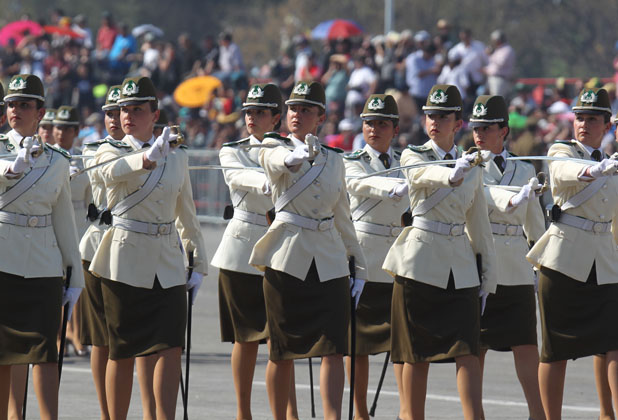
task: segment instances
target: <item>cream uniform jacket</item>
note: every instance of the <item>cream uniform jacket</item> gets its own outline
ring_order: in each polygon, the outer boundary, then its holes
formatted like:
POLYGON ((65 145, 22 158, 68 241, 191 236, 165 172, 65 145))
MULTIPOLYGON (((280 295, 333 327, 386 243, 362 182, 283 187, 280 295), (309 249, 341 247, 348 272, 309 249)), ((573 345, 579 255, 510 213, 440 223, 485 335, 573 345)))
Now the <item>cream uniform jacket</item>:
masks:
MULTIPOLYGON (((26 227, 0 222, 0 271, 28 278, 53 277, 62 277, 68 266, 73 268, 70 287, 84 287, 84 279, 79 255, 77 233, 69 183, 69 164, 68 155, 51 146, 45 146, 45 152, 35 161, 34 168, 47 167, 46 171, 41 178, 14 201, 4 207, 2 211, 30 216, 42 216, 51 215, 52 226, 42 227, 26 227)), ((13 161, 3 159, 0 163, 0 194, 12 188, 24 177, 7 175, 7 171, 13 161)), ((22 136, 13 129, 5 135, 0 136, 3 152, 16 153, 21 147, 22 136)), ((31 170, 26 170, 25 175, 31 170)))
MULTIPOLYGON (((447 289, 450 271, 452 270, 456 289, 479 286, 479 280, 475 255, 481 253, 483 281, 481 289, 494 294, 497 283, 496 257, 483 187, 482 168, 476 167, 469 170, 460 186, 454 188, 453 192, 422 216, 423 218, 449 224, 466 224, 466 234, 459 236, 450 236, 439 234, 409 226, 404 229, 387 254, 383 267, 393 276, 397 275, 445 289, 447 289)), ((432 165, 423 167, 407 169, 405 173, 409 184, 410 206, 412 210, 439 188, 450 188, 449 177, 452 169, 441 165, 432 165)), ((432 148, 432 140, 421 146, 404 150, 401 159, 402 166, 440 159, 438 152, 432 148)))
MULTIPOLYGON (((229 222, 219 246, 211 262, 213 266, 227 270, 256 275, 263 274, 248 263, 255 244, 266 232, 269 227, 232 218, 229 222)), ((224 170, 224 177, 232 195, 237 194, 243 197, 237 208, 258 215, 264 216, 273 206, 271 197, 265 195, 262 189, 267 181, 265 174, 254 170, 241 170, 224 170)), ((239 141, 224 144, 219 154, 221 165, 228 166, 259 167, 259 148, 249 149, 237 148, 241 145, 258 145, 262 143, 256 138, 252 136, 239 141)))
MULTIPOLYGON (((78 234, 78 238, 81 238, 87 230, 89 224, 87 220, 87 207, 92 197, 90 184, 88 175, 83 173, 70 180, 71 192, 71 196, 75 214, 76 223, 78 234)), ((83 170, 83 160, 78 158, 70 160, 70 165, 83 170)), ((82 150, 78 148, 73 148, 68 152, 72 155, 82 155, 82 150)))
MULTIPOLYGON (((618 251, 617 247, 618 235, 618 176, 611 176, 600 190, 579 206, 565 211, 569 215, 578 216, 596 222, 612 222, 612 233, 596 233, 569 226, 562 223, 552 223, 548 229, 527 255, 527 259, 537 267, 543 266, 562 273, 578 281, 586 282, 593 264, 596 262, 597 284, 618 283, 618 251)), ((557 205, 562 205, 590 183, 579 179, 578 175, 583 169, 596 163, 582 144, 575 140, 564 142, 558 142, 549 147, 548 156, 558 156, 592 160, 590 165, 566 161, 554 161, 549 164, 552 194, 557 205)))
MULTIPOLYGON (((390 236, 385 236, 364 232, 356 228, 356 235, 363 250, 368 267, 368 281, 392 283, 394 278, 381 268, 388 251, 396 239, 398 232, 402 232, 401 221, 401 216, 409 207, 409 196, 389 198, 389 192, 398 184, 406 182, 401 171, 394 171, 387 175, 366 178, 361 180, 352 178, 384 170, 387 169, 367 144, 364 149, 344 156, 344 162, 346 169, 346 182, 350 200, 350 205, 353 221, 360 221, 390 227, 392 232, 390 236), (357 211, 360 205, 367 202, 372 205, 366 213, 363 208, 357 211)), ((399 166, 400 153, 394 152, 391 158, 391 168, 399 166)))
MULTIPOLYGON (((115 281, 119 281, 134 287, 153 288, 156 275, 163 289, 186 284, 185 267, 179 236, 175 230, 166 235, 152 235, 126 230, 112 226, 104 233, 89 269, 98 276, 115 281)), ((163 175, 155 188, 146 198, 121 216, 121 218, 156 224, 179 222, 182 226, 180 237, 185 250, 195 252, 194 271, 207 274, 207 263, 201 230, 196 215, 189 176, 187 153, 182 149, 174 149, 158 165, 166 164, 163 175)), ((134 154, 100 167, 98 171, 105 183, 107 205, 111 210, 120 201, 141 187, 147 179, 150 171, 143 168, 143 153, 134 154)), ((100 146, 95 155, 95 162, 99 163, 124 154, 124 150, 109 142, 100 146)), ((122 140, 136 150, 140 144, 129 135, 122 140)))
MULTIPOLYGON (((320 153, 314 158, 314 165, 325 161, 325 167, 312 184, 285 206, 283 210, 317 220, 327 219, 334 217, 334 228, 323 231, 314 231, 291 224, 275 220, 266 233, 256 244, 249 262, 263 272, 266 267, 284 272, 304 281, 314 258, 319 277, 322 282, 349 275, 348 256, 354 256, 356 263, 356 278, 367 280, 365 259, 350 219, 350 210, 345 183, 345 170, 342 157, 334 151, 321 146, 320 153)), ((312 167, 308 161, 304 161, 297 172, 291 172, 284 163, 284 159, 293 148, 292 139, 266 137, 262 144, 276 146, 272 148, 261 148, 259 155, 259 160, 272 187, 273 203, 312 167)), ((294 139, 300 145, 300 140, 294 139)))
MULTIPOLYGON (((87 261, 91 261, 100 243, 103 234, 108 227, 106 224, 100 224, 100 219, 93 222, 88 221, 89 225, 80 242, 80 252, 82 260, 87 261)), ((81 175, 86 175, 90 183, 92 203, 96 206, 99 211, 103 211, 106 207, 105 183, 97 168, 89 171, 81 175)), ((121 148, 128 152, 133 150, 130 146, 120 142, 116 142, 113 138, 107 137, 106 139, 85 143, 82 152, 83 156, 93 156, 83 161, 86 168, 95 164, 94 156, 100 145, 108 141, 112 141, 121 148)))
POLYGON ((545 230, 545 225, 543 213, 538 198, 534 198, 515 208, 509 207, 510 199, 518 193, 491 186, 492 185, 501 185, 522 186, 528 184, 530 178, 535 177, 535 170, 532 164, 522 161, 507 161, 503 174, 495 163, 492 159, 485 163, 483 177, 485 185, 485 196, 488 205, 490 222, 502 225, 523 226, 524 235, 514 236, 497 234, 493 235, 499 269, 498 284, 511 286, 516 285, 534 285, 534 275, 532 267, 525 257, 529 249, 528 244, 536 242, 541 237, 545 230))

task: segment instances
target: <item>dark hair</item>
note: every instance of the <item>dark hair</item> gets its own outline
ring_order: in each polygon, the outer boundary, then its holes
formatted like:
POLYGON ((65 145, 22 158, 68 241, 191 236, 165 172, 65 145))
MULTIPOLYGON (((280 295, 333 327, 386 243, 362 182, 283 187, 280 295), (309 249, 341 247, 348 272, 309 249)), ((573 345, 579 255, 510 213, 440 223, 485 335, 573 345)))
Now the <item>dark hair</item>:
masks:
POLYGON ((151 112, 155 113, 158 109, 158 100, 154 99, 156 100, 151 100, 147 102, 149 103, 151 112))
POLYGON ((505 140, 508 136, 510 133, 510 129, 508 123, 508 121, 503 121, 498 123, 499 128, 507 128, 507 132, 503 140, 505 140))
POLYGON ((604 114, 604 123, 608 123, 611 122, 611 114, 605 113, 604 114))

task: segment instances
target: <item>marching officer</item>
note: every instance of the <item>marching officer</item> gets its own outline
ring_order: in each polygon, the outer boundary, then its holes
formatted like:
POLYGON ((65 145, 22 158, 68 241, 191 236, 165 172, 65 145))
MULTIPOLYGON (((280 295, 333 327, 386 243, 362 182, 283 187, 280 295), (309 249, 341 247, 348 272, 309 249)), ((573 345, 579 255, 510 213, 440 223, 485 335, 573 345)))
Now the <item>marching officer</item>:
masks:
POLYGON ((545 220, 535 190, 536 186, 530 184, 530 180, 536 179, 534 166, 528 162, 507 160, 512 154, 503 147, 509 132, 507 106, 503 96, 482 95, 476 99, 469 125, 473 128, 474 143, 481 149, 489 151, 491 159, 486 162, 483 169, 483 178, 485 185, 485 193, 500 273, 496 293, 488 296, 481 318, 481 346, 480 361, 482 374, 487 350, 512 351, 519 380, 528 404, 529 417, 536 420, 545 418, 538 383, 538 355, 536 321, 535 275, 525 256, 529 249, 545 232, 545 220), (522 188, 518 193, 500 186, 517 186, 522 188))
POLYGON ((315 134, 325 119, 325 96, 323 86, 317 82, 300 81, 296 84, 288 101, 287 124, 292 133, 289 139, 274 134, 266 136, 259 154, 259 161, 271 186, 275 211, 274 220, 263 237, 255 244, 249 263, 265 272, 264 289, 267 321, 270 338, 270 358, 267 368, 266 379, 271 409, 275 420, 285 419, 293 359, 322 356, 320 384, 325 419, 340 419, 344 379, 343 355, 347 350, 347 332, 350 316, 350 293, 359 299, 366 276, 366 264, 351 221, 345 181, 345 170, 342 158, 338 153, 318 143, 315 134), (349 279, 348 257, 355 257, 356 277, 349 279))
POLYGON ((188 169, 188 156, 183 149, 169 144, 178 138, 165 127, 161 136, 155 139, 152 133, 158 114, 156 92, 151 80, 146 77, 124 79, 121 90, 120 104, 122 129, 126 134, 122 144, 107 142, 99 147, 95 155, 95 163, 118 159, 97 169, 105 184, 107 211, 101 216, 111 226, 103 235, 89 268, 92 273, 100 278, 109 342, 109 360, 106 372, 106 388, 109 412, 112 419, 126 419, 130 401, 135 357, 157 354, 154 382, 157 418, 173 418, 180 375, 180 361, 186 323, 186 289, 195 288, 191 296, 195 297, 207 267, 204 245, 192 195, 188 169), (185 273, 183 250, 195 253, 194 271, 188 282, 185 273), (123 157, 125 144, 135 150, 145 148, 145 152, 123 157), (175 222, 181 227, 177 234, 175 222))
MULTIPOLYGON (((363 121, 363 136, 367 144, 363 149, 344 155, 352 219, 358 239, 365 256, 368 268, 368 280, 365 284, 356 313, 356 350, 355 388, 354 395, 357 419, 369 419, 366 401, 369 371, 369 356, 390 351, 390 336, 391 302, 393 287, 393 278, 381 268, 388 251, 401 231, 401 216, 409 208, 408 187, 401 171, 395 171, 383 176, 376 176, 360 180, 356 177, 398 167, 401 153, 393 150, 391 144, 399 131, 398 123, 399 117, 397 103, 391 95, 375 94, 369 97, 360 116, 363 121)), ((394 364, 395 377, 402 397, 401 381, 402 364, 394 364)))
POLYGON ((429 363, 454 358, 457 366, 457 381, 465 420, 478 420, 481 416, 481 377, 479 361, 479 333, 480 329, 479 286, 482 294, 494 293, 496 288, 496 260, 483 186, 481 167, 471 167, 478 154, 463 155, 454 145, 454 136, 462 125, 462 101, 458 89, 451 85, 434 85, 423 108, 426 115, 426 127, 430 140, 421 146, 411 146, 402 152, 401 165, 420 164, 437 160, 457 159, 453 169, 442 165, 430 165, 406 170, 413 221, 411 226, 406 227, 396 240, 386 257, 383 268, 395 277, 392 301, 391 340, 393 363, 403 363, 404 420, 423 419, 429 363), (476 266, 480 258, 482 265, 476 266))
POLYGON ((55 117, 56 110, 52 108, 46 108, 45 113, 39 124, 38 129, 38 134, 42 139, 44 143, 51 144, 56 144, 53 135, 53 121, 55 117))
MULTIPOLYGON (((71 155, 82 155, 82 150, 74 145, 76 139, 79 133, 79 118, 78 111, 75 107, 69 106, 62 106, 58 108, 53 121, 53 130, 54 144, 66 151, 71 155)), ((88 227, 87 218, 87 204, 91 199, 91 190, 88 176, 85 173, 71 178, 71 187, 72 199, 78 231, 78 237, 81 238, 88 227)), ((79 158, 70 160, 71 165, 70 168, 71 176, 83 168, 82 159, 79 158)))
MULTIPOLYGON (((80 337, 83 345, 92 345, 90 360, 92 373, 101 411, 101 418, 110 419, 105 388, 105 376, 109 353, 107 328, 100 279, 94 276, 89 270, 90 264, 99 245, 102 236, 109 225, 100 222, 100 216, 106 207, 105 184, 97 170, 93 169, 80 176, 86 175, 90 181, 92 201, 88 204, 87 217, 89 225, 80 242, 80 251, 85 282, 85 289, 80 299, 80 307, 82 314, 82 321, 80 325, 80 337)), ((87 168, 93 165, 96 152, 101 145, 107 142, 112 142, 127 151, 133 150, 129 145, 125 145, 120 142, 124 137, 120 121, 120 109, 117 101, 120 97, 120 84, 109 87, 105 103, 102 107, 104 114, 104 123, 108 136, 98 141, 87 142, 83 146, 83 155, 92 157, 83 161, 83 165, 87 168)))
MULTIPOLYGON (((3 151, 16 153, 15 161, 0 161, 0 239, 0 251, 3 256, 0 262, 0 403, 0 413, 6 413, 7 409, 11 366, 33 364, 33 377, 41 418, 58 419, 58 352, 56 338, 60 325, 61 305, 69 302, 70 311, 78 298, 84 283, 83 274, 77 269, 79 262, 78 242, 69 182, 69 155, 55 148, 35 142, 32 137, 36 134, 38 124, 44 114, 44 89, 39 77, 27 74, 12 76, 4 99, 11 131, 0 137, 3 151), (74 268, 69 288, 63 288, 63 276, 69 266, 74 268)), ((25 375, 25 370, 16 376, 25 375)))
MULTIPOLYGON (((253 170, 224 170, 224 177, 229 188, 232 205, 227 207, 223 217, 230 220, 211 264, 219 269, 219 308, 222 341, 234 343, 232 354, 232 367, 237 399, 237 419, 251 419, 250 399, 253 376, 259 343, 268 339, 263 287, 263 274, 248 263, 255 243, 265 234, 268 227, 266 213, 273 205, 269 182, 264 174, 253 170)), ((221 164, 225 166, 259 168, 259 148, 246 148, 252 145, 259 146, 264 139, 264 135, 279 128, 283 104, 279 88, 273 84, 255 84, 249 90, 243 108, 247 130, 250 136, 241 140, 224 144, 219 154, 221 164)), ((287 411, 287 419, 298 418, 293 372, 290 384, 290 395, 287 411)))
POLYGON ((614 407, 618 405, 618 333, 614 323, 618 316, 618 245, 618 180, 617 176, 618 161, 608 158, 601 149, 602 139, 611 127, 610 119, 611 111, 608 92, 601 88, 586 88, 580 94, 573 111, 576 117, 573 123, 575 139, 555 142, 548 151, 548 156, 589 160, 590 164, 570 161, 553 161, 549 163, 552 193, 555 203, 551 210, 551 225, 527 255, 527 259, 539 269, 539 300, 543 338, 539 374, 541 394, 547 419, 560 419, 567 360, 593 355, 603 355, 614 407))

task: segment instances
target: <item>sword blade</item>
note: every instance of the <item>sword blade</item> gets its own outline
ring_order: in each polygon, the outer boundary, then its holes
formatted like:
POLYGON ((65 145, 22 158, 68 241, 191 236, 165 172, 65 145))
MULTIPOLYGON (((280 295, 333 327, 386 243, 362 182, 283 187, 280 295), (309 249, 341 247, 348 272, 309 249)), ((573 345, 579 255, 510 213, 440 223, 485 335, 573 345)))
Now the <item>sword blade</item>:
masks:
POLYGON ((189 170, 250 170, 260 172, 264 171, 262 167, 255 167, 233 166, 229 166, 210 164, 212 165, 203 165, 189 166, 189 170))
POLYGON ((71 175, 70 178, 72 179, 84 173, 113 162, 123 158, 141 153, 145 152, 148 149, 139 149, 107 160, 80 170, 71 175))

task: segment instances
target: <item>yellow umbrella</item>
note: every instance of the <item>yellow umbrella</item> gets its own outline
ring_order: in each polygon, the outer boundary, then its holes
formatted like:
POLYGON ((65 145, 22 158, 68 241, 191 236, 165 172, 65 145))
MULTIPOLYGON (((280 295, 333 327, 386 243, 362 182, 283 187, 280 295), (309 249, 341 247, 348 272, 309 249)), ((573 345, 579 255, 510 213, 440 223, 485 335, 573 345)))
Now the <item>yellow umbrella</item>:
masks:
POLYGON ((179 85, 175 90, 173 95, 176 102, 181 106, 193 108, 202 106, 210 100, 214 90, 222 85, 221 81, 215 77, 211 76, 198 76, 186 80, 179 85))

